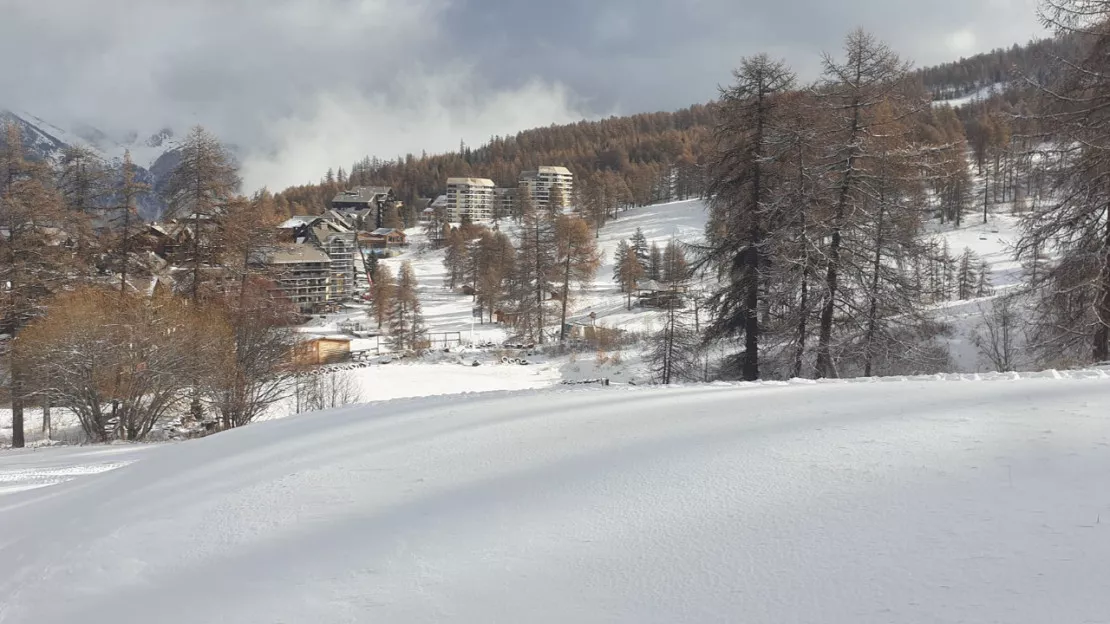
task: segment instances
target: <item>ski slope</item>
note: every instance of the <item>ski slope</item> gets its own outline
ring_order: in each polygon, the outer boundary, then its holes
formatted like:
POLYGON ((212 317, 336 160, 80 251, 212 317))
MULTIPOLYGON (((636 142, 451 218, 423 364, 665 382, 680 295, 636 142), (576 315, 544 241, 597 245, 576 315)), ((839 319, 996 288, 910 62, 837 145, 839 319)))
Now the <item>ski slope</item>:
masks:
MULTIPOLYGON (((0 623, 102 623, 564 622, 701 623, 1096 622, 1110 614, 1110 495, 1110 378, 1093 371, 1064 378, 719 386, 687 388, 603 388, 409 399, 263 423, 199 440, 138 450, 110 470, 0 495, 0 623)), ((89 457, 67 457, 68 448, 0 454, 0 478, 39 466, 90 465, 89 457)))

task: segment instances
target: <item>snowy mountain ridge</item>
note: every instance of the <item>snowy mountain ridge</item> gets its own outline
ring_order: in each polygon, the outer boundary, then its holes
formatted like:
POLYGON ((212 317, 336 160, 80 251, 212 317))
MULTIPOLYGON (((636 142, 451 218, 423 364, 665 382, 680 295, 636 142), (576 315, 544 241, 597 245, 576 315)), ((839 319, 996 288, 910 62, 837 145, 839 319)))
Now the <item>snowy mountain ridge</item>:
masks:
POLYGON ((171 128, 163 128, 144 138, 136 131, 122 137, 114 137, 89 124, 79 123, 68 129, 27 111, 0 109, 0 119, 15 122, 25 136, 24 143, 33 156, 55 161, 67 146, 82 146, 92 150, 107 162, 121 161, 126 151, 130 150, 133 163, 148 170, 164 154, 175 149, 174 132, 171 128))

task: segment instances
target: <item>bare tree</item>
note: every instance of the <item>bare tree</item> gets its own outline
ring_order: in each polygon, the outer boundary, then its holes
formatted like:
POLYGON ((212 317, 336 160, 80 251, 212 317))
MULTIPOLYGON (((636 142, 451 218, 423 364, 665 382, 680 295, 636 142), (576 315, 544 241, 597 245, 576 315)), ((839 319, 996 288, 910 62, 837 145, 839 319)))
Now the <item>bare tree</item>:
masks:
POLYGON ((112 439, 141 440, 188 398, 194 380, 215 364, 221 341, 230 340, 228 328, 212 316, 168 295, 150 298, 95 288, 84 288, 52 299, 46 315, 30 324, 17 340, 15 349, 23 358, 40 390, 50 390, 57 404, 75 413, 89 438, 100 443, 112 439))
POLYGON ((1019 295, 1010 294, 998 297, 991 301, 987 309, 981 303, 978 307, 982 318, 980 326, 972 335, 972 340, 978 349, 981 357, 985 359, 999 372, 1007 372, 1015 370, 1019 364, 1019 349, 1023 337, 1019 295))

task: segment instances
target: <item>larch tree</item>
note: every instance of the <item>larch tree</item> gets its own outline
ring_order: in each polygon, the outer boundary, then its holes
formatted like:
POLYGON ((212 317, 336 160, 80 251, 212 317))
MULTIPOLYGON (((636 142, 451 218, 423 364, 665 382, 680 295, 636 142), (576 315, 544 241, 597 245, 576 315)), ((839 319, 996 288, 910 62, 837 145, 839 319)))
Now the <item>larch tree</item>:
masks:
POLYGON ((682 284, 688 279, 690 270, 684 249, 681 244, 677 242, 672 238, 667 244, 662 253, 661 270, 661 278, 665 284, 682 284))
POLYGON ((852 307, 851 295, 843 285, 845 237, 861 224, 860 217, 869 213, 863 202, 874 195, 860 169, 861 159, 867 158, 872 147, 867 139, 876 130, 873 111, 878 106, 902 95, 909 68, 890 48, 862 30, 856 30, 845 39, 845 59, 839 62, 826 53, 823 60, 824 77, 816 92, 824 121, 829 125, 826 135, 825 176, 830 182, 827 192, 830 200, 827 210, 830 216, 824 229, 829 242, 823 246, 824 278, 816 359, 816 373, 819 378, 837 376, 834 358, 833 334, 837 311, 852 307))
POLYGON ((401 266, 390 311, 389 329, 393 350, 421 352, 427 345, 427 335, 417 290, 418 284, 411 261, 404 261, 401 266))
MULTIPOLYGON (((70 251, 68 231, 83 221, 84 215, 67 214, 62 198, 54 189, 49 170, 41 163, 31 162, 24 157, 21 137, 17 126, 9 123, 4 129, 5 139, 0 145, 0 333, 18 341, 19 333, 26 324, 43 313, 45 300, 58 291, 80 271, 80 258, 70 251)), ((13 347, 8 353, 8 382, 13 418, 13 447, 24 446, 23 411, 27 396, 26 390, 27 372, 16 351, 13 347)))
POLYGON ((555 273, 557 246, 555 220, 550 212, 530 209, 521 217, 520 242, 518 246, 513 294, 519 324, 517 329, 522 329, 529 339, 533 339, 542 344, 546 341, 545 330, 548 319, 552 314, 548 302, 555 273))
POLYGON ((619 244, 615 256, 616 264, 614 268, 615 277, 619 284, 622 292, 627 294, 627 308, 632 309, 632 297, 646 274, 645 268, 638 257, 623 239, 619 244))
POLYGON ((766 267, 768 260, 766 239, 773 220, 771 214, 777 193, 774 161, 781 155, 782 145, 778 142, 779 106, 784 96, 794 85, 795 75, 781 62, 773 61, 766 54, 744 59, 734 72, 735 84, 722 90, 714 160, 710 166, 709 202, 710 214, 706 227, 707 243, 703 265, 713 267, 725 280, 724 285, 711 295, 708 303, 714 317, 705 336, 710 340, 718 340, 744 334, 745 350, 740 356, 743 380, 759 380, 760 312, 766 267))
POLYGON ((120 290, 122 294, 127 291, 129 268, 131 261, 131 244, 134 233, 133 228, 139 223, 138 202, 139 197, 150 190, 150 186, 140 182, 136 179, 136 170, 131 157, 130 150, 126 150, 121 168, 121 182, 118 189, 119 209, 122 217, 118 245, 118 270, 120 274, 120 290))
POLYGON ((1076 59, 1056 60, 1057 83, 1041 85, 1043 123, 1052 134, 1054 145, 1044 163, 1054 192, 1041 202, 1036 202, 1023 219, 1023 234, 1018 245, 1019 256, 1037 268, 1029 284, 1035 296, 1030 346, 1046 365, 1110 361, 1110 59, 1110 4, 1100 0, 1044 0, 1039 13, 1044 25, 1063 35, 1075 37, 1081 45, 1076 59), (1046 261, 1040 256, 1046 248, 1053 250, 1056 260, 1046 261))
POLYGON ((594 278, 601 263, 601 256, 587 222, 579 217, 567 215, 558 215, 555 222, 556 238, 555 262, 561 284, 560 342, 566 339, 566 322, 572 285, 576 284, 580 287, 590 283, 594 278))
POLYGON ((486 230, 477 243, 478 272, 475 285, 475 299, 479 307, 488 312, 491 322, 495 311, 503 302, 507 294, 509 280, 513 272, 516 252, 511 240, 504 232, 486 230))
POLYGON ((191 272, 188 296, 194 301, 198 300, 201 290, 202 266, 216 262, 216 257, 220 251, 218 247, 216 221, 222 214, 240 186, 237 164, 229 151, 216 137, 200 126, 195 126, 178 149, 179 161, 166 182, 165 195, 170 215, 187 221, 192 229, 192 247, 188 261, 191 272))
MULTIPOLYGON (((666 385, 672 383, 697 379, 700 360, 701 339, 696 330, 690 327, 687 313, 683 310, 684 304, 681 297, 671 295, 664 300, 663 326, 652 336, 645 357, 655 382, 666 385)), ((671 293, 678 293, 686 280, 686 273, 684 269, 666 271, 670 278, 667 285, 671 293)), ((670 258, 677 258, 678 248, 672 240, 667 250, 676 252, 670 258)))
POLYGON ((374 275, 371 291, 371 315, 380 330, 388 322, 396 293, 396 284, 393 274, 388 265, 379 264, 374 275))

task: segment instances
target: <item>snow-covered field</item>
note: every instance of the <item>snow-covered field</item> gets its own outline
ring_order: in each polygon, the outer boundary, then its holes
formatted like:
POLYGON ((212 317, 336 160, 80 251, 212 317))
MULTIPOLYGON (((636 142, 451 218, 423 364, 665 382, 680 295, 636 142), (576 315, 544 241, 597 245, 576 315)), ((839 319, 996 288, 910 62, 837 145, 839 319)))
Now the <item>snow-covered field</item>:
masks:
POLYGON ((182 444, 97 450, 49 449, 0 454, 0 482, 15 482, 43 472, 70 479, 0 495, 0 621, 6 624, 196 622, 621 622, 878 623, 903 622, 1100 622, 1110 613, 1110 497, 1110 380, 1102 373, 1038 379, 711 386, 666 389, 619 387, 412 399, 277 420, 182 444))

